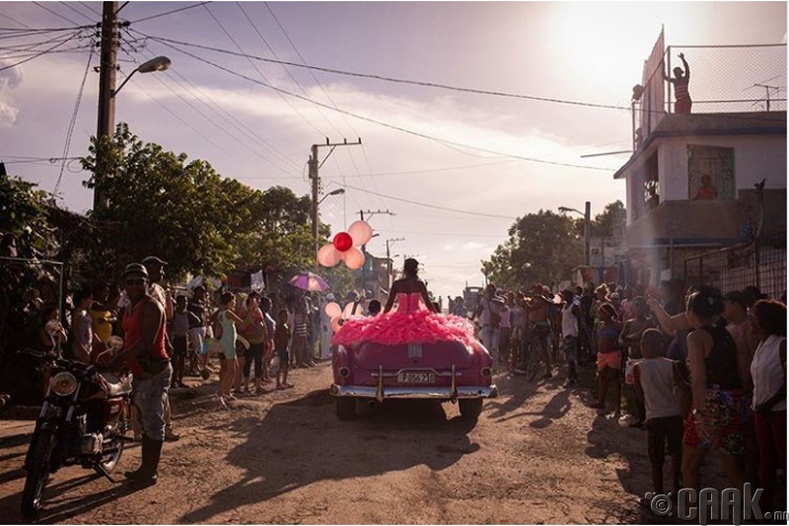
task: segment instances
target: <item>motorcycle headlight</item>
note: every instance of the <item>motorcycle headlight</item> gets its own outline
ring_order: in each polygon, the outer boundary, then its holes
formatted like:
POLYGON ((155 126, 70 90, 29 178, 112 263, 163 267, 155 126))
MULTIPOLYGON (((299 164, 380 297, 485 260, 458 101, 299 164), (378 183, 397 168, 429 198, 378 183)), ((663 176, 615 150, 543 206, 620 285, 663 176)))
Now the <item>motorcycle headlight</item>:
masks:
POLYGON ((73 394, 77 387, 77 381, 74 375, 68 372, 60 372, 51 378, 50 385, 51 391, 60 396, 69 396, 73 394))

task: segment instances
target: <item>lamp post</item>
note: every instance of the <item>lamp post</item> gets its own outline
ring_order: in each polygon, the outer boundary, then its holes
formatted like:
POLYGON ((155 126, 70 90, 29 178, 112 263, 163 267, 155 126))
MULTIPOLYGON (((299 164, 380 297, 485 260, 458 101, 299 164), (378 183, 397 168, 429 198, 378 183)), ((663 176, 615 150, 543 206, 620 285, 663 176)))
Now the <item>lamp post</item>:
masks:
POLYGON ((562 206, 558 208, 560 212, 564 213, 571 212, 576 212, 584 217, 584 262, 585 266, 589 266, 590 262, 590 232, 591 210, 591 203, 588 201, 585 202, 585 212, 582 212, 576 209, 562 206))
MULTIPOLYGON (((100 68, 100 83, 98 107, 98 115, 97 138, 111 136, 114 124, 115 108, 115 97, 136 72, 145 73, 163 71, 169 68, 172 60, 165 56, 158 56, 143 63, 131 72, 116 90, 115 85, 115 48, 111 45, 105 46, 103 35, 102 40, 102 60, 100 68)), ((95 172, 95 179, 93 210, 97 210, 103 203, 101 192, 102 185, 101 180, 103 176, 100 169, 95 172)), ((114 2, 105 2, 105 4, 114 4, 114 2)))
MULTIPOLYGON (((338 188, 326 194, 319 199, 313 202, 312 211, 311 215, 314 253, 317 254, 319 244, 318 239, 318 207, 327 197, 331 196, 345 194, 345 188, 338 188)), ((317 153, 317 148, 314 149, 317 153)))
POLYGON ((396 242, 405 240, 405 238, 391 238, 386 240, 386 255, 387 259, 388 281, 387 288, 391 288, 392 281, 393 267, 392 258, 390 255, 390 247, 396 242))

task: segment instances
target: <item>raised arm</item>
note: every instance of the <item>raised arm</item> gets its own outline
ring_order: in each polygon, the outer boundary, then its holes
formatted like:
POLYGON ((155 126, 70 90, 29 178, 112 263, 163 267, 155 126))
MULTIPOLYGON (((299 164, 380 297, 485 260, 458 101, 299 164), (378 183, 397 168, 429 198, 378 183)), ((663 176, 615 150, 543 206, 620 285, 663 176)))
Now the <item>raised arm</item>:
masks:
POLYGON ((685 58, 684 53, 680 53, 679 56, 683 64, 685 71, 685 76, 688 80, 690 76, 690 69, 688 64, 685 58))

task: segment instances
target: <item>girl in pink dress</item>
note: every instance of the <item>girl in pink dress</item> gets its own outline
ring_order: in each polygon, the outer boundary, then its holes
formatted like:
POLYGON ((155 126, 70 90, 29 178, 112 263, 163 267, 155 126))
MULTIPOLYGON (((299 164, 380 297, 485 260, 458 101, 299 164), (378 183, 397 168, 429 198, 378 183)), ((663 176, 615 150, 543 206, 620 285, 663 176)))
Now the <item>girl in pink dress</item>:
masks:
POLYGON ((363 341, 389 345, 399 345, 413 343, 434 343, 440 341, 459 341, 470 346, 475 340, 473 325, 467 319, 453 315, 444 315, 435 311, 424 283, 418 279, 418 263, 413 257, 405 260, 404 271, 405 277, 394 282, 391 289, 387 303, 382 314, 378 316, 347 320, 333 337, 332 344, 350 346, 363 341), (396 298, 398 307, 391 311, 396 298))

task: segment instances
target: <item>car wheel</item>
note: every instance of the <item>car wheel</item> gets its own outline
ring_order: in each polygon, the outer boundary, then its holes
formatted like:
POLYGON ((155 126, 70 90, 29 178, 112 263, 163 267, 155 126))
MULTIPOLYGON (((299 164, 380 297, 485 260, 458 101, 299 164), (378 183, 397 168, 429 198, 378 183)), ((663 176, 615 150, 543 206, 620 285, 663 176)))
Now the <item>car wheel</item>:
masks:
POLYGON ((351 420, 355 418, 356 414, 356 401, 354 398, 346 397, 337 398, 336 403, 337 417, 341 420, 351 420))
POLYGON ((463 399, 459 400, 459 408, 461 416, 465 418, 478 418, 481 413, 483 401, 483 399, 479 398, 473 399, 463 399))

